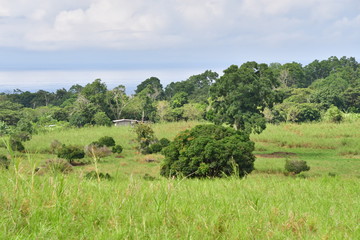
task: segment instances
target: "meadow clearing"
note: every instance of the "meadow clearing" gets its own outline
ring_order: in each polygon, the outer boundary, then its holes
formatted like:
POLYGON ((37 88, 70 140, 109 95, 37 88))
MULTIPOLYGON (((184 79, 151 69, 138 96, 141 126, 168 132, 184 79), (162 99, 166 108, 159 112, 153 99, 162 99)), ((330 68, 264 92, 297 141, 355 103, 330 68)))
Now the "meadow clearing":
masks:
MULTIPOLYGON (((12 163, 9 170, 0 170, 0 239, 7 239, 360 239, 360 233, 360 121, 348 121, 340 124, 330 123, 318 123, 269 125, 263 133, 251 137, 256 144, 255 170, 245 178, 230 177, 221 179, 167 179, 159 176, 159 168, 163 157, 159 154, 143 155, 136 152, 135 135, 131 127, 93 127, 48 131, 34 136, 25 146, 27 153, 13 153, 12 163), (34 174, 34 169, 47 159, 56 157, 49 150, 50 143, 55 139, 63 143, 84 146, 103 136, 110 136, 125 149, 122 153, 104 158, 98 165, 100 171, 111 175, 113 179, 98 181, 84 178, 85 174, 95 168, 93 164, 78 166, 69 174, 34 174), (297 177, 284 175, 285 159, 306 160, 311 169, 297 177)), ((152 126, 158 139, 164 137, 171 139, 179 132, 201 123, 199 122, 156 123, 152 126)), ((0 154, 9 154, 5 148, 0 148, 0 154)))

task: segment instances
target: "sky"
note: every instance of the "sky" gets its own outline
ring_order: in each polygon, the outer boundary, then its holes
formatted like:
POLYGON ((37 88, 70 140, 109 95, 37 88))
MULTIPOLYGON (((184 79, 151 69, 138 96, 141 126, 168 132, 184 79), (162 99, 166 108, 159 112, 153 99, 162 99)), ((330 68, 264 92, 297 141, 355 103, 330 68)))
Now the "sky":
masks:
POLYGON ((0 92, 11 91, 16 88, 33 91, 41 89, 51 91, 63 87, 68 88, 74 84, 87 84, 99 77, 111 88, 121 84, 132 90, 141 82, 152 76, 158 77, 164 86, 173 81, 185 80, 192 75, 211 70, 220 73, 232 64, 240 65, 248 60, 267 63, 276 62, 283 63, 295 61, 305 65, 316 59, 322 60, 332 56, 343 57, 354 57, 360 62, 360 0, 354 0, 74 0, 0 0, 0 92))

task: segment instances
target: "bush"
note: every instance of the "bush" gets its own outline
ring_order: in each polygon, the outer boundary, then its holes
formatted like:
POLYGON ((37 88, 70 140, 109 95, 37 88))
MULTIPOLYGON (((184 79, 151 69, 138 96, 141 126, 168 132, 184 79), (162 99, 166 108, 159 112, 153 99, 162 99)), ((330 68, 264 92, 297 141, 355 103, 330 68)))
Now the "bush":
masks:
POLYGON ((31 134, 27 132, 21 131, 17 131, 19 132, 16 132, 11 135, 13 139, 15 139, 19 141, 26 142, 24 141, 29 141, 31 138, 31 134))
POLYGON ((96 142, 99 146, 105 146, 110 147, 115 146, 115 141, 112 137, 106 136, 102 137, 96 142))
POLYGON ((72 165, 70 163, 63 159, 49 159, 38 169, 37 173, 39 174, 48 173, 56 174, 57 173, 66 173, 64 174, 70 173, 73 169, 72 165))
POLYGON ((166 147, 170 144, 170 142, 167 138, 163 138, 159 140, 159 142, 163 148, 166 147))
POLYGON ((286 160, 285 165, 285 170, 292 173, 297 174, 304 171, 309 171, 310 169, 311 168, 307 165, 306 161, 300 160, 286 160))
POLYGON ((76 146, 71 146, 62 145, 62 147, 58 149, 57 155, 59 158, 63 158, 68 160, 70 164, 72 164, 74 159, 80 159, 84 158, 85 154, 83 150, 80 148, 76 146))
POLYGON ((339 123, 343 120, 343 114, 336 106, 332 105, 326 112, 324 116, 325 120, 330 122, 339 123))
POLYGON ((93 119, 96 125, 107 126, 111 126, 112 124, 112 123, 111 119, 107 116, 105 112, 98 112, 94 115, 93 119))
POLYGON ((156 142, 156 139, 154 135, 154 132, 151 127, 147 124, 140 123, 140 124, 135 125, 135 129, 134 127, 135 132, 137 135, 136 141, 138 142, 138 147, 139 151, 143 154, 147 154, 151 153, 151 151, 149 147, 152 143, 156 142))
POLYGON ((4 155, 0 155, 0 168, 3 168, 8 169, 9 167, 10 162, 8 158, 4 155))
POLYGON ((299 104, 295 105, 290 108, 287 116, 287 120, 289 121, 298 123, 303 122, 316 121, 320 120, 321 116, 319 108, 314 104, 308 103, 302 103, 304 104, 299 104))
POLYGON ((99 177, 96 172, 97 171, 91 171, 87 173, 86 172, 85 178, 88 179, 95 180, 93 179, 98 179, 98 176, 101 180, 102 179, 111 180, 112 178, 109 173, 105 173, 105 174, 100 172, 99 175, 99 177))
POLYGON ((149 153, 156 153, 161 152, 161 151, 163 147, 159 142, 155 143, 154 143, 149 146, 149 153))
POLYGON ((120 145, 116 145, 112 148, 112 152, 115 153, 119 154, 122 153, 123 149, 124 148, 120 145))
POLYGON ((10 142, 9 140, 10 146, 10 148, 14 151, 24 152, 25 150, 25 148, 21 141, 15 138, 11 137, 10 138, 10 142))
POLYGON ((219 177, 228 176, 233 174, 242 177, 251 172, 254 168, 255 157, 252 153, 254 149, 254 143, 249 139, 249 135, 233 129, 225 127, 213 125, 199 125, 191 129, 180 133, 163 151, 165 158, 161 168, 161 175, 166 177, 175 176, 175 177, 184 176, 193 178, 196 177, 200 178, 207 177, 219 177))

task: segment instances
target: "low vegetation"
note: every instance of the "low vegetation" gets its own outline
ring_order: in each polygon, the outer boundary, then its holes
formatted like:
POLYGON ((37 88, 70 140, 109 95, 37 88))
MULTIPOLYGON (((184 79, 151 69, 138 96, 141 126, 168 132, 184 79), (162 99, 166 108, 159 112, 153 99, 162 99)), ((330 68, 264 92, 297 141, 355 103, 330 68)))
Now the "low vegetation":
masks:
MULTIPOLYGON (((164 158, 158 154, 143 155, 137 152, 137 136, 132 127, 111 128, 105 127, 91 127, 79 129, 70 129, 34 135, 32 139, 24 143, 29 154, 15 152, 10 154, 5 148, 0 148, 0 154, 10 155, 6 159, 11 158, 8 169, 0 168, 0 196, 2 204, 0 208, 0 237, 4 239, 19 238, 30 238, 35 239, 48 238, 85 239, 89 237, 98 239, 131 238, 135 239, 152 238, 162 239, 215 238, 238 239, 240 234, 245 239, 251 238, 260 239, 320 239, 324 238, 335 239, 357 238, 360 234, 357 214, 360 204, 358 200, 359 190, 358 178, 360 174, 359 153, 343 154, 346 148, 356 149, 359 132, 358 122, 348 122, 345 118, 343 123, 319 123, 270 125, 260 134, 249 136, 255 143, 254 154, 258 157, 254 163, 254 170, 246 178, 240 179, 233 174, 226 178, 213 180, 181 179, 170 179, 158 176, 164 158), (116 144, 123 146, 122 158, 117 158, 118 154, 108 156, 95 167, 91 157, 85 156, 86 165, 72 167, 66 160, 56 160, 56 153, 50 153, 49 143, 56 139, 67 146, 85 146, 105 136, 112 137, 116 144), (310 168, 305 179, 289 177, 285 173, 284 163, 286 159, 306 162, 310 168)), ((157 139, 166 138, 172 140, 182 137, 178 133, 204 123, 198 122, 179 122, 150 125, 157 139)), ((197 128, 209 129, 210 133, 215 134, 212 125, 197 128)))

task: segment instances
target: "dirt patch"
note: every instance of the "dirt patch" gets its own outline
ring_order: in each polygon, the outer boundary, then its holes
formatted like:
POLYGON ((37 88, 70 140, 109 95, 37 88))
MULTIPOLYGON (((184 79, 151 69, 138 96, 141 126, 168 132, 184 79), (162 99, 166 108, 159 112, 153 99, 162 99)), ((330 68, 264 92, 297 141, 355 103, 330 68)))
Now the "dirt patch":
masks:
POLYGON ((283 158, 292 156, 296 156, 296 153, 286 152, 272 152, 274 153, 266 154, 258 154, 254 155, 257 157, 264 158, 283 158))

